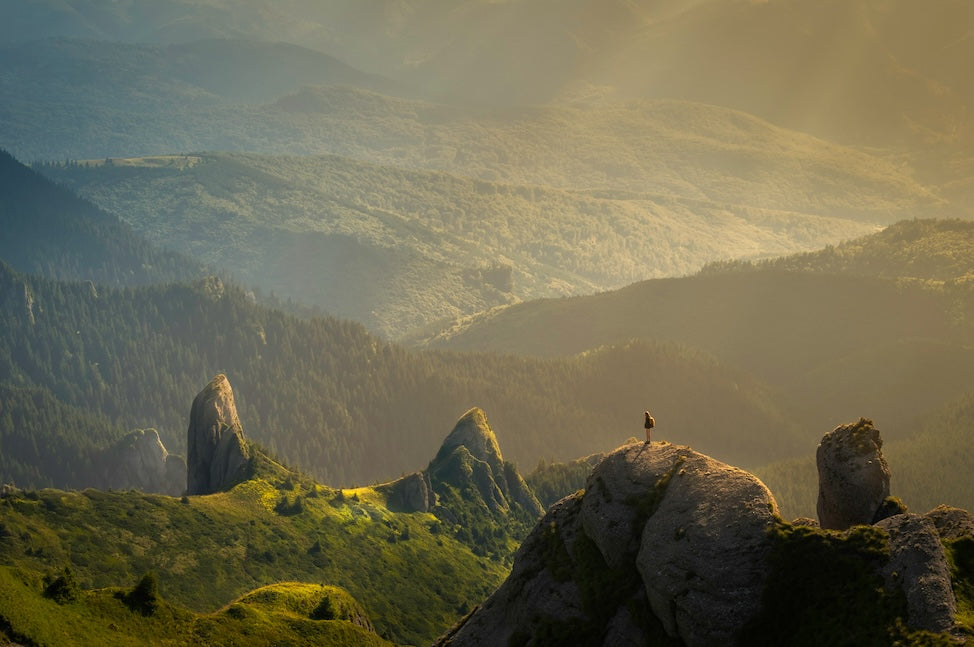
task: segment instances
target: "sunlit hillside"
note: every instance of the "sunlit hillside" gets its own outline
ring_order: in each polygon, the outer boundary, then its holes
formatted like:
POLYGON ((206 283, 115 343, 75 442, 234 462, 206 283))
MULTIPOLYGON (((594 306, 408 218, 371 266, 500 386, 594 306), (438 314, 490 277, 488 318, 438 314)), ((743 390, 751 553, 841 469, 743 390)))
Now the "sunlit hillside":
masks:
POLYGON ((939 213, 950 207, 900 170, 873 157, 773 126, 734 111, 673 101, 633 104, 615 109, 545 109, 479 114, 349 90, 323 89, 290 99, 284 105, 290 115, 350 157, 277 157, 213 154, 94 161, 37 167, 128 222, 156 244, 185 252, 212 266, 225 268, 245 283, 357 320, 392 338, 444 318, 453 318, 524 299, 609 290, 646 277, 688 274, 711 259, 771 256, 812 249, 863 233, 899 214, 939 213))
POLYGON ((325 592, 321 585, 338 586, 350 592, 379 633, 397 644, 427 644, 488 594, 507 573, 503 561, 475 555, 471 547, 454 538, 454 528, 428 513, 394 514, 374 488, 338 491, 296 478, 292 481, 256 479, 227 493, 183 499, 130 492, 22 490, 4 491, 0 518, 5 534, 0 546, 0 614, 6 621, 2 630, 63 644, 105 645, 106 632, 120 632, 125 644, 136 644, 132 637, 178 644, 277 644, 285 636, 337 645, 382 643, 376 634, 369 643, 356 628, 336 627, 313 621, 343 619, 340 605, 314 613, 325 592), (157 610, 128 609, 121 598, 150 571, 158 581, 157 610), (72 570, 75 589, 70 599, 45 599, 45 573, 53 580, 66 568, 72 570), (305 586, 258 588, 295 579, 305 586), (284 499, 291 507, 277 505, 284 499))

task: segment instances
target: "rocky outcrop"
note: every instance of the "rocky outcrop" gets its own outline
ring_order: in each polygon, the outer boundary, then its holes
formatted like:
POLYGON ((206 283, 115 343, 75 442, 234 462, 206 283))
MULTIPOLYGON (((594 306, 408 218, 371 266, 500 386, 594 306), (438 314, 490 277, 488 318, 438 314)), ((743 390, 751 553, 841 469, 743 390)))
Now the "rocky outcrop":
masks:
POLYGON ((436 496, 426 474, 422 472, 415 472, 390 483, 378 486, 377 490, 385 494, 388 508, 395 512, 429 512, 436 504, 436 496))
POLYGON ((888 590, 901 589, 906 596, 909 625, 914 628, 940 633, 951 631, 954 627, 954 617, 957 607, 951 581, 949 566, 937 527, 932 519, 914 514, 900 514, 880 521, 876 525, 886 531, 890 538, 890 557, 882 571, 888 590))
POLYGON ((228 489, 246 478, 250 461, 249 452, 235 406, 232 389, 225 375, 219 373, 196 397, 192 405, 187 437, 188 456, 187 461, 187 494, 208 494, 228 489))
POLYGON ((491 512, 507 513, 515 506, 534 519, 540 517, 544 510, 513 464, 504 461, 499 448, 496 437, 489 425, 484 411, 474 407, 464 414, 444 441, 437 455, 429 465, 426 472, 434 491, 439 483, 459 488, 472 486, 491 512))
POLYGON ((654 617, 657 630, 690 645, 732 645, 740 629, 759 609, 766 570, 766 557, 772 546, 769 530, 777 522, 775 501, 766 487, 754 476, 686 448, 663 443, 635 443, 610 453, 592 472, 583 495, 572 495, 553 506, 517 552, 512 574, 502 587, 440 644, 459 645, 529 643, 528 637, 560 635, 573 644, 647 644, 646 617, 654 617))
POLYGON ((103 463, 101 470, 101 487, 113 489, 136 489, 144 492, 165 494, 178 497, 185 490, 187 474, 185 461, 179 456, 169 454, 155 429, 144 429, 131 432, 106 450, 101 459, 103 463))
POLYGON ((974 537, 974 515, 965 510, 945 505, 940 505, 924 515, 933 522, 938 534, 942 540, 947 541, 968 537, 974 537))
POLYGON ((824 436, 816 452, 819 481, 817 511, 821 527, 828 529, 845 529, 857 524, 872 524, 890 493, 890 471, 881 451, 882 441, 878 431, 870 420, 862 418, 856 423, 839 426, 824 436))
POLYGON ((657 486, 659 500, 642 529, 640 548, 636 561, 653 611, 671 637, 680 637, 687 645, 725 645, 733 643, 743 625, 759 611, 767 567, 766 561, 771 548, 770 529, 776 522, 777 506, 769 490, 754 475, 688 450, 676 450, 667 480, 657 486))
POLYGON ((854 635, 856 642, 882 644, 894 639, 909 644, 919 631, 934 632, 949 641, 958 634, 954 618, 958 608, 945 547, 974 543, 974 517, 965 511, 941 506, 925 515, 907 514, 903 504, 888 494, 888 470, 880 452, 881 438, 866 419, 825 436, 821 453, 824 477, 837 479, 822 486, 827 504, 848 499, 865 490, 870 496, 867 506, 836 505, 827 511, 862 524, 841 532, 826 530, 807 517, 789 525, 779 517, 773 496, 755 476, 687 448, 664 443, 632 443, 609 454, 591 472, 584 490, 553 504, 516 553, 511 575, 495 593, 438 641, 439 646, 576 644, 605 645, 683 644, 690 647, 744 644, 790 644, 800 636, 816 635, 828 627, 821 644, 838 644, 854 635), (869 526, 880 509, 891 515, 869 526))

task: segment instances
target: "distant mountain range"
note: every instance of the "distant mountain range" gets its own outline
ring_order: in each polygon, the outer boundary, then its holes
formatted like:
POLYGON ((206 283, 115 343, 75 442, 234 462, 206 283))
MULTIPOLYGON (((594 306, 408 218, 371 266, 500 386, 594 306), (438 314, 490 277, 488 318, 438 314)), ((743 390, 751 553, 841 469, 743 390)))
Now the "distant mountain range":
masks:
POLYGON ((148 237, 264 291, 359 322, 392 339, 517 300, 612 290, 640 279, 691 274, 710 260, 786 255, 856 237, 907 217, 965 217, 974 184, 966 113, 973 91, 965 71, 970 11, 950 0, 921 11, 902 1, 751 3, 723 0, 550 5, 547 1, 500 3, 472 0, 448 6, 436 0, 369 4, 294 0, 270 17, 259 3, 163 2, 146 12, 127 5, 27 2, 8 8, 0 43, 0 145, 80 192, 148 237))
MULTIPOLYGON (((246 418, 260 421, 254 437, 328 482, 361 482, 397 473, 432 450, 433 438, 416 442, 460 409, 476 404, 488 410, 508 434, 509 455, 525 466, 544 459, 566 460, 604 450, 620 437, 638 434, 638 410, 658 407, 662 438, 674 426, 691 435, 680 440, 753 468, 802 454, 802 445, 840 422, 871 415, 894 446, 922 423, 930 434, 950 431, 943 425, 928 428, 934 414, 970 392, 970 323, 974 306, 967 293, 972 225, 963 221, 904 221, 878 234, 819 251, 766 262, 714 264, 695 277, 649 281, 590 297, 535 301, 496 310, 420 338, 429 346, 505 353, 465 355, 416 353, 379 341, 356 326, 330 320, 302 321, 253 304, 253 296, 212 278, 189 286, 120 291, 96 284, 57 283, 5 269, 6 333, 0 358, 11 401, 36 412, 40 401, 47 415, 33 433, 56 449, 42 459, 29 444, 7 442, 5 477, 24 483, 68 485, 98 482, 63 467, 110 445, 131 429, 156 428, 167 447, 182 452, 183 401, 190 386, 218 366, 240 385, 246 418), (514 359, 506 353, 567 356, 559 359, 514 359), (400 420, 382 440, 371 431, 400 420), (271 429, 293 429, 287 437, 270 433, 271 429)), ((85 281, 114 257, 119 265, 101 280, 125 286, 136 267, 150 280, 173 280, 145 243, 126 242, 120 255, 118 242, 137 240, 112 216, 98 211, 8 158, 9 186, 32 187, 4 217, 18 237, 4 239, 23 268, 76 267, 62 277, 85 281), (64 237, 56 247, 27 243, 50 229, 49 213, 83 228, 90 219, 110 235, 64 237), (78 266, 75 257, 97 261, 78 266), (44 201, 61 195, 54 208, 44 201)), ((156 178, 179 178, 203 163, 186 170, 156 168, 156 178)), ((149 173, 153 168, 119 166, 116 177, 149 173)), ((806 505, 779 494, 783 507, 808 511, 806 505)), ((21 434, 32 426, 15 425, 15 415, 4 434, 21 434)), ((240 163, 227 179, 248 177, 240 163)), ((226 161, 260 162, 263 158, 227 157, 226 161)), ((784 482, 779 489, 805 490, 784 482)))
POLYGON ((240 38, 287 42, 325 52, 357 67, 410 83, 429 96, 500 105, 665 96, 734 107, 790 127, 843 141, 877 145, 971 136, 964 117, 974 95, 967 68, 974 52, 970 29, 974 15, 963 0, 940 0, 920 6, 908 0, 745 2, 733 0, 612 0, 595 4, 583 0, 514 2, 421 0, 373 2, 290 0, 269 13, 260 1, 220 2, 161 0, 146 11, 141 4, 98 4, 72 0, 56 4, 32 0, 6 8, 0 39, 8 42, 61 37, 127 42, 186 43, 206 38, 240 38))

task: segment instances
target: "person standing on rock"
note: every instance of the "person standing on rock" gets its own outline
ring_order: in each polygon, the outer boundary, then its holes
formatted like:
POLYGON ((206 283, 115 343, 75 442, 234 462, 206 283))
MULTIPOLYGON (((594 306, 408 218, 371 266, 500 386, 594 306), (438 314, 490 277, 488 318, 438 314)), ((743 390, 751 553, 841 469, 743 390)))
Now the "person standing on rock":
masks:
POLYGON ((646 442, 647 444, 651 442, 651 431, 655 425, 655 421, 648 410, 644 412, 645 419, 644 426, 646 437, 646 442))

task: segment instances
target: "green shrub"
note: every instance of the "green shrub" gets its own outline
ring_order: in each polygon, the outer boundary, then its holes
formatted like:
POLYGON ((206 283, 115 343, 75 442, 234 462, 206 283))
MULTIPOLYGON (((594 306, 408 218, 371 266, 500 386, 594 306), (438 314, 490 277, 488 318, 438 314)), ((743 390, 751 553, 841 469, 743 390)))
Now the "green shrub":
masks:
POLYGON ((152 615, 157 610, 161 603, 161 599, 158 593, 158 587, 156 577, 154 573, 150 571, 144 575, 132 591, 124 595, 123 600, 128 607, 133 611, 137 611, 147 616, 152 615))
POLYGON ((50 575, 46 576, 44 581, 45 587, 43 593, 45 597, 52 599, 59 604, 64 604, 76 600, 80 597, 81 591, 80 587, 76 581, 70 567, 66 566, 60 575, 55 578, 50 575))

